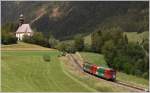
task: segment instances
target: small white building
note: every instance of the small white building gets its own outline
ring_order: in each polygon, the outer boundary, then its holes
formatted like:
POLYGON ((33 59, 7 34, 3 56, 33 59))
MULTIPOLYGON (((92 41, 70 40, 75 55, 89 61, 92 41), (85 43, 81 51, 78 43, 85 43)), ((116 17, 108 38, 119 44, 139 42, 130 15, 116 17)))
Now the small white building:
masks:
POLYGON ((16 32, 16 37, 19 39, 17 40, 22 40, 24 35, 31 36, 33 35, 33 31, 31 29, 29 24, 23 24, 20 26, 19 27, 16 32))
POLYGON ((24 24, 24 21, 23 14, 21 14, 19 20, 19 26, 16 32, 16 36, 18 39, 19 40, 23 40, 23 38, 25 35, 30 36, 34 35, 33 34, 33 33, 32 29, 31 29, 29 24, 24 24))

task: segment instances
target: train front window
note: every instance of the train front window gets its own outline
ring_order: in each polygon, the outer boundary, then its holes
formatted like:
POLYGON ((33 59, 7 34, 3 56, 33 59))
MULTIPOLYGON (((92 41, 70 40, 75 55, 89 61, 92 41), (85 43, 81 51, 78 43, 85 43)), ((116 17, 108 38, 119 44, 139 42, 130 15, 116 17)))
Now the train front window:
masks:
POLYGON ((115 71, 111 71, 111 74, 114 79, 116 76, 116 75, 115 71))

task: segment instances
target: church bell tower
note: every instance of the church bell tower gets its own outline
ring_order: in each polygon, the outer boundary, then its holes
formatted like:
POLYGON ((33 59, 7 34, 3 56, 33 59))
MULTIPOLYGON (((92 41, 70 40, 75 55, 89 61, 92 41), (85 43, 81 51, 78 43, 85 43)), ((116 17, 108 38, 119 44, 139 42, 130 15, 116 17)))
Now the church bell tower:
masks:
POLYGON ((20 26, 24 23, 24 19, 23 14, 20 14, 19 21, 19 26, 20 26))

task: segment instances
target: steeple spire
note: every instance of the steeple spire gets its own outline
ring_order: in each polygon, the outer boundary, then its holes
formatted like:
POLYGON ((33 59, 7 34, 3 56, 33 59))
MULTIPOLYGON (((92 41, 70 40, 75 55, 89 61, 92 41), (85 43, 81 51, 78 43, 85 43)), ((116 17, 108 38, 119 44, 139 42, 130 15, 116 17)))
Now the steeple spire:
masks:
POLYGON ((24 23, 24 19, 23 14, 20 14, 19 21, 19 26, 20 26, 24 23))

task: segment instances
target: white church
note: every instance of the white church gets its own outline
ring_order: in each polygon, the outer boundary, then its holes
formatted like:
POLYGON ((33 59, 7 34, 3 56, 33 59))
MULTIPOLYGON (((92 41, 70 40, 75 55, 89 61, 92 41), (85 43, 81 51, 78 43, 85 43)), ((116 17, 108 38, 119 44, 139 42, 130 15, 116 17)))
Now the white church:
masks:
POLYGON ((16 36, 18 39, 19 40, 23 40, 23 38, 25 35, 30 36, 34 35, 33 34, 33 32, 29 24, 24 24, 24 19, 22 14, 21 13, 19 20, 19 26, 16 32, 16 36))

